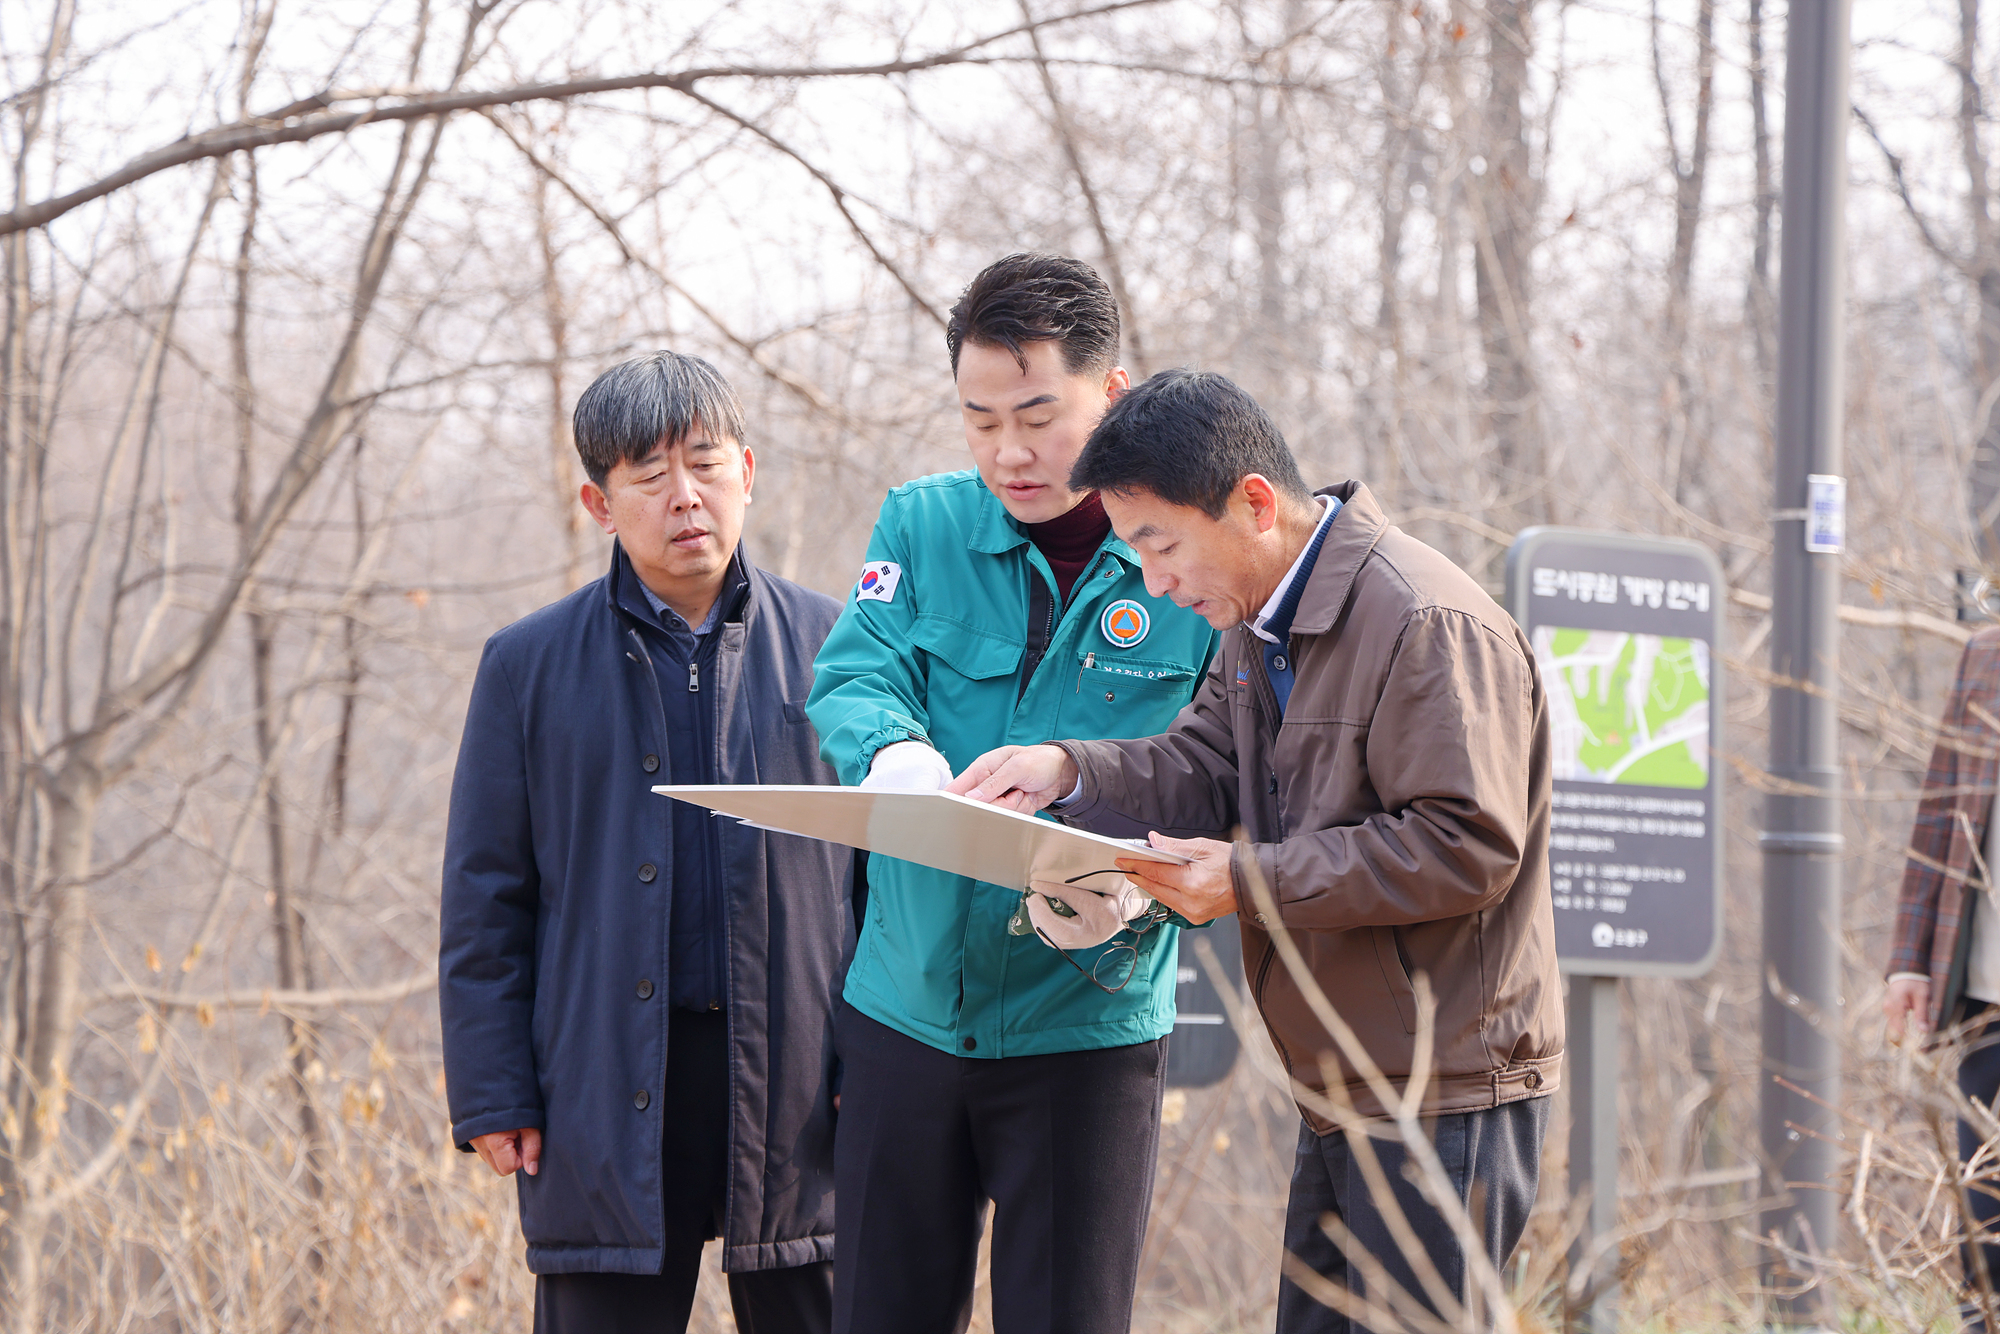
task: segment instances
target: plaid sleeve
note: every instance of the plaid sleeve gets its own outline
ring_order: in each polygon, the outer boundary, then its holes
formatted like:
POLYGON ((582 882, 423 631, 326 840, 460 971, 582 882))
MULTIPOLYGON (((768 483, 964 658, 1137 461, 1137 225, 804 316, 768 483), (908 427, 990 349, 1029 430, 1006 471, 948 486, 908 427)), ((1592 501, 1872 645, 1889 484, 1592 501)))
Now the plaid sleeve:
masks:
POLYGON ((1952 840, 1967 781, 1980 766, 1974 759, 1975 752, 1991 745, 1993 729, 1978 715, 2000 708, 2000 630, 1976 634, 1965 648, 1928 768, 1912 832, 1898 904, 1887 973, 1930 973, 1941 910, 1956 919, 1958 904, 1942 902, 1946 888, 1961 883, 1964 874, 1951 871, 1952 840), (1987 700, 1987 709, 1974 711, 1974 700, 1987 700))

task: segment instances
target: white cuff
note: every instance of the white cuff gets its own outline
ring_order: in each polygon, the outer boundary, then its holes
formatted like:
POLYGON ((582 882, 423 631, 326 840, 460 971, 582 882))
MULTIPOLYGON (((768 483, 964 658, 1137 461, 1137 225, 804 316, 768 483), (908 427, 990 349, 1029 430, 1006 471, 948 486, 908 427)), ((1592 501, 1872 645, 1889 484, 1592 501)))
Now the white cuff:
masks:
POLYGON ((1890 973, 1885 980, 1891 982, 1902 980, 1920 981, 1928 983, 1931 979, 1928 974, 1907 972, 1890 973))
POLYGON ((1066 808, 1079 799, 1082 792, 1082 781, 1080 775, 1069 794, 1060 799, 1051 803, 1049 809, 1058 812, 1066 808))

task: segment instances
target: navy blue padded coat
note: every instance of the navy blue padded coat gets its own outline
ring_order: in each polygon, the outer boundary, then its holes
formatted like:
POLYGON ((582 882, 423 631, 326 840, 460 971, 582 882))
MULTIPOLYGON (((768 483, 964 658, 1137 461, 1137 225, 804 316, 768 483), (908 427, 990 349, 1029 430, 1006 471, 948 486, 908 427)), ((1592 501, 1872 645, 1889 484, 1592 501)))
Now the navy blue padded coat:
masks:
MULTIPOLYGON (((539 1175, 515 1173, 531 1271, 657 1274, 663 1260, 663 1175, 661 1127, 668 1030, 668 923, 673 893, 670 800, 649 791, 671 773, 661 687, 637 624, 618 604, 630 567, 615 559, 604 578, 498 632, 488 641, 474 684, 451 796, 443 873, 439 988, 446 1081, 454 1141, 530 1126, 544 1131, 539 1175)), ((832 1096, 837 1075, 829 1011, 853 937, 853 855, 847 848, 723 822, 731 1106, 724 1268, 734 1271, 789 1267, 833 1257, 832 1096)), ((804 713, 815 655, 840 610, 833 600, 756 569, 744 558, 750 589, 739 621, 721 625, 714 686, 721 691, 715 772, 733 783, 837 783, 804 713)))

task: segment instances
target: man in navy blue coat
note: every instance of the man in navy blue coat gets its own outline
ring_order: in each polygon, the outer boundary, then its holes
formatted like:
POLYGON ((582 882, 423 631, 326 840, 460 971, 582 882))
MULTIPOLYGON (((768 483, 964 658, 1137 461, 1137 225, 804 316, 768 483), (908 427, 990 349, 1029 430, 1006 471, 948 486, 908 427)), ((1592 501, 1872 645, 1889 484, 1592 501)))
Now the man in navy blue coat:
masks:
POLYGON ((573 433, 587 476, 581 500, 615 543, 606 576, 492 636, 477 672, 453 786, 443 874, 440 987, 444 1063, 455 1142, 517 1181, 529 1268, 536 1274, 536 1331, 685 1330, 705 1240, 720 1235, 737 1325, 748 1334, 830 1328, 835 1059, 830 1007, 853 930, 854 855, 835 845, 752 829, 649 792, 654 783, 835 783, 804 713, 815 655, 840 610, 836 602, 755 568, 738 543, 756 469, 735 393, 702 359, 660 351, 608 370, 578 400, 573 433))

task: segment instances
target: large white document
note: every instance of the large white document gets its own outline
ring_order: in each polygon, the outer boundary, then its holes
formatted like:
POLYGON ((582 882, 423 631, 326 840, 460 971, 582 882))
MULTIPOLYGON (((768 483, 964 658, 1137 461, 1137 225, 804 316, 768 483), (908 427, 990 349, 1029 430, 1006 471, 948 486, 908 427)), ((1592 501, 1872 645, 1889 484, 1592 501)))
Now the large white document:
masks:
POLYGON ((1122 857, 1185 865, 1191 859, 1138 843, 1075 830, 1050 821, 939 791, 905 791, 805 785, 662 785, 652 791, 734 817, 755 827, 830 841, 1024 891, 1034 882, 1070 883, 1103 891, 1120 883, 1115 859, 1122 857))

